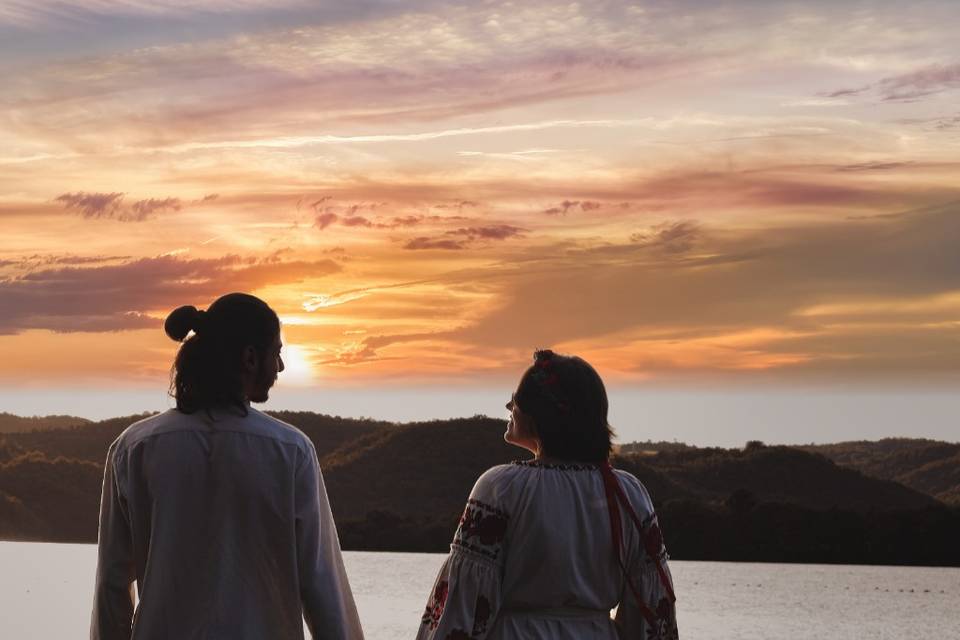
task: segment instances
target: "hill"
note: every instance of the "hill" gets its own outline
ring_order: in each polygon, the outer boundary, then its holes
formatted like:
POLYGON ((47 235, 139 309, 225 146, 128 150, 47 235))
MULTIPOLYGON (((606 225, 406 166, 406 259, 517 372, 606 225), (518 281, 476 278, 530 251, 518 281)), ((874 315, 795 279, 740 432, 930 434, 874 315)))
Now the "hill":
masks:
MULTIPOLYGON (((91 542, 96 540, 98 507, 103 474, 103 465, 109 445, 131 424, 151 415, 147 413, 93 422, 87 421, 60 428, 37 429, 0 435, 0 539, 91 542)), ((274 412, 275 416, 300 428, 312 439, 321 457, 333 451, 345 443, 369 433, 390 427, 391 423, 337 418, 320 414, 293 412, 274 412)))
MULTIPOLYGON (((854 470, 841 468, 823 456, 787 447, 752 446, 745 450, 679 448, 653 453, 615 456, 613 464, 636 475, 651 490, 676 558, 850 562, 912 562, 900 539, 883 537, 892 530, 900 535, 921 534, 932 544, 928 558, 940 563, 953 546, 949 541, 960 532, 960 513, 947 510, 931 497, 898 484, 865 476, 854 470), (834 529, 838 521, 846 527, 839 533, 834 529)), ((440 551, 446 548, 463 504, 476 478, 486 469, 526 455, 502 442, 503 421, 478 416, 466 419, 400 425, 354 440, 324 459, 324 474, 344 544, 347 548, 440 551)), ((949 557, 960 563, 960 554, 949 557)))
MULTIPOLYGON (((102 465, 110 444, 130 425, 153 414, 143 413, 93 422, 87 422, 62 428, 6 434, 0 442, 5 442, 7 449, 14 447, 19 451, 39 451, 51 457, 61 457, 94 462, 102 465)), ((311 438, 320 456, 324 456, 347 442, 364 435, 392 425, 392 423, 379 421, 348 419, 307 412, 278 411, 268 413, 301 429, 311 438)), ((4 460, 4 448, 0 445, 0 461, 4 460)))
POLYGON ((95 463, 58 457, 51 458, 40 452, 22 454, 0 465, 0 537, 7 539, 40 539, 50 541, 84 541, 96 538, 99 497, 103 475, 102 467, 95 463))
POLYGON ((814 509, 849 509, 857 511, 876 509, 910 509, 937 506, 934 498, 895 482, 866 476, 856 470, 839 466, 826 457, 787 446, 766 446, 758 444, 743 449, 694 449, 665 451, 639 458, 647 465, 660 472, 704 501, 723 501, 737 491, 749 491, 757 501, 787 503, 814 509))
POLYGON ((960 444, 923 439, 890 438, 877 441, 857 441, 823 445, 806 445, 798 448, 823 455, 839 465, 856 470, 868 476, 896 482, 932 496, 945 503, 960 506, 960 444))
POLYGON ((335 451, 342 446, 366 435, 394 428, 394 423, 367 419, 358 419, 344 418, 310 412, 272 411, 267 413, 276 418, 295 426, 305 433, 310 438, 317 450, 318 456, 322 458, 335 451))
POLYGON ((38 451, 51 458, 59 457, 103 464, 109 445, 118 437, 121 432, 133 423, 152 414, 145 413, 92 422, 87 422, 62 428, 32 431, 6 435, 5 439, 9 446, 15 446, 24 451, 38 451))
MULTIPOLYGON (((612 464, 636 474, 652 493, 673 557, 695 559, 960 565, 960 550, 954 542, 960 533, 960 509, 952 509, 917 488, 933 487, 958 469, 948 444, 911 441, 842 444, 826 448, 770 446, 752 442, 744 449, 699 448, 675 443, 639 443, 634 447, 621 447, 612 464), (909 478, 912 488, 892 478, 909 478), (887 473, 890 477, 873 477, 867 474, 887 473)), ((502 442, 503 421, 482 417, 402 424, 345 419, 306 412, 276 412, 276 416, 302 429, 315 442, 343 545, 349 549, 412 551, 445 551, 475 478, 489 467, 529 455, 502 442)), ((0 538, 94 541, 103 460, 108 446, 125 427, 144 416, 131 416, 62 428, 0 435, 0 538)))
POLYGON ((63 415, 33 416, 25 417, 3 412, 0 412, 0 434, 24 432, 48 429, 58 429, 88 423, 87 419, 73 416, 63 415))

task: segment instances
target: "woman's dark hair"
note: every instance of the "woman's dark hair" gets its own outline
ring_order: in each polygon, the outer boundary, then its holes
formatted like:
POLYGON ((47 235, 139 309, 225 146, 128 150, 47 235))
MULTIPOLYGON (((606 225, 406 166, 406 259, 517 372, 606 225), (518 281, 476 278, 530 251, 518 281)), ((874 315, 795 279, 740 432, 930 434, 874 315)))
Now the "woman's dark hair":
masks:
POLYGON ((537 350, 534 355, 534 364, 528 368, 522 377, 513 400, 522 412, 533 418, 544 455, 564 460, 597 463, 607 460, 612 449, 611 440, 614 434, 607 420, 608 400, 603 382, 592 366, 579 357, 556 354, 549 350, 537 350))
POLYGON ((180 342, 192 331, 193 335, 184 341, 180 348, 171 371, 170 395, 176 399, 177 409, 185 413, 221 406, 236 405, 246 414, 246 404, 242 389, 241 366, 243 350, 252 345, 264 359, 280 330, 279 317, 265 302, 254 296, 242 293, 232 293, 220 297, 205 312, 193 306, 181 306, 170 313, 163 328, 169 337, 180 342))

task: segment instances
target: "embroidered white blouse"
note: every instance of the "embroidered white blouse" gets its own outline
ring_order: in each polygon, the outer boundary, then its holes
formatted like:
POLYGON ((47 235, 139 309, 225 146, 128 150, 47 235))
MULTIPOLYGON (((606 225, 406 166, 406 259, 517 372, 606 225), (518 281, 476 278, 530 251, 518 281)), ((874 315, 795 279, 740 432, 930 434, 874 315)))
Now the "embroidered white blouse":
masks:
POLYGON ((171 410, 132 425, 111 445, 106 462, 101 508, 95 597, 90 634, 91 640, 203 640, 221 638, 233 640, 302 640, 305 619, 314 638, 362 640, 362 631, 343 563, 337 534, 313 445, 301 431, 251 408, 245 417, 236 412, 215 412, 213 420, 204 410, 189 415, 171 410), (135 611, 132 584, 136 581, 140 599, 135 611))
POLYGON ((641 483, 631 473, 615 470, 616 477, 643 528, 642 536, 628 516, 621 517, 624 563, 641 603, 633 594, 615 554, 603 478, 598 466, 545 464, 531 461, 493 467, 481 476, 473 488, 447 558, 438 575, 419 629, 418 640, 565 640, 674 639, 678 636, 667 557, 650 497, 641 483), (617 606, 616 619, 609 614, 617 606))

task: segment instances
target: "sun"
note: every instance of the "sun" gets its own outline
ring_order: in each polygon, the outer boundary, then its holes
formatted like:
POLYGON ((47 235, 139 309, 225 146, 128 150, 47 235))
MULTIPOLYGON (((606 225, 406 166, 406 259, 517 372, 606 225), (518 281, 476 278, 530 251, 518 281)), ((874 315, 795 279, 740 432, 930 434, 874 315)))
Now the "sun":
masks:
POLYGON ((281 356, 284 364, 284 370, 280 375, 281 381, 286 385, 298 386, 310 384, 314 381, 314 373, 313 368, 309 361, 307 350, 300 345, 284 343, 281 356))

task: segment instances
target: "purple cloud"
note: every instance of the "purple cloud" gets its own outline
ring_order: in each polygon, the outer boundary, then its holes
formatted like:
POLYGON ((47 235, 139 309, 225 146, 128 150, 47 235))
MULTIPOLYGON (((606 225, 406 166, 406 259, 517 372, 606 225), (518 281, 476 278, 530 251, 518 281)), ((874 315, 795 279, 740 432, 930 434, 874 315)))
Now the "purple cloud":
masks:
POLYGON ((315 219, 314 226, 321 230, 326 228, 338 220, 339 216, 333 213, 325 213, 318 215, 315 219))
POLYGON ((427 237, 417 237, 404 244, 403 248, 409 250, 432 250, 436 249, 443 250, 461 250, 466 248, 466 244, 464 241, 443 239, 435 239, 427 237))
POLYGON ((341 224, 348 227, 371 227, 375 225, 372 222, 363 216, 350 216, 342 219, 341 224))
POLYGON ((181 201, 177 198, 172 198, 168 197, 163 199, 152 199, 140 200, 134 203, 130 208, 134 220, 139 221, 145 220, 158 213, 169 211, 179 211, 182 207, 181 201))
POLYGON ((690 250, 699 234, 699 226, 693 222, 665 222, 654 226, 648 231, 636 233, 630 236, 631 241, 646 247, 655 247, 670 253, 682 253, 690 250))
POLYGON ((92 193, 79 192, 75 193, 66 193, 56 197, 54 201, 63 203, 65 208, 69 210, 77 210, 84 218, 110 218, 115 217, 121 206, 124 194, 119 192, 107 193, 92 193))
POLYGON ((934 65, 909 73, 883 79, 878 84, 883 101, 910 100, 945 91, 951 89, 960 88, 960 63, 948 65, 934 65))
POLYGON ((150 198, 136 201, 131 206, 124 206, 124 194, 119 192, 107 193, 93 193, 78 192, 61 194, 53 200, 62 203, 65 209, 77 212, 85 218, 98 219, 111 219, 124 222, 139 222, 152 218, 157 214, 169 211, 179 211, 182 207, 182 202, 179 198, 169 197, 161 199, 150 198))
POLYGON ((272 256, 262 259, 227 255, 219 258, 186 260, 173 256, 137 259, 119 264, 83 268, 65 267, 35 271, 19 277, 0 280, 0 334, 16 333, 29 329, 47 329, 60 332, 83 331, 111 331, 142 328, 157 325, 159 320, 148 314, 157 310, 171 309, 182 304, 205 304, 224 292, 234 290, 254 290, 273 284, 293 283, 338 272, 343 268, 331 259, 312 261, 278 261, 272 256))
POLYGON ((935 64, 912 72, 884 78, 875 83, 858 88, 843 89, 819 94, 824 97, 836 98, 859 95, 871 91, 876 92, 882 101, 911 101, 948 90, 960 88, 960 63, 952 64, 935 64))
POLYGON ((469 240, 481 239, 496 240, 502 240, 525 233, 525 229, 511 225, 503 224, 479 227, 472 227, 462 228, 447 232, 447 235, 457 235, 464 236, 469 240))
POLYGON ((554 216, 561 215, 565 215, 573 208, 578 208, 582 211, 589 211, 598 209, 602 206, 600 202, 592 201, 568 200, 564 200, 556 206, 544 210, 543 214, 554 216))

